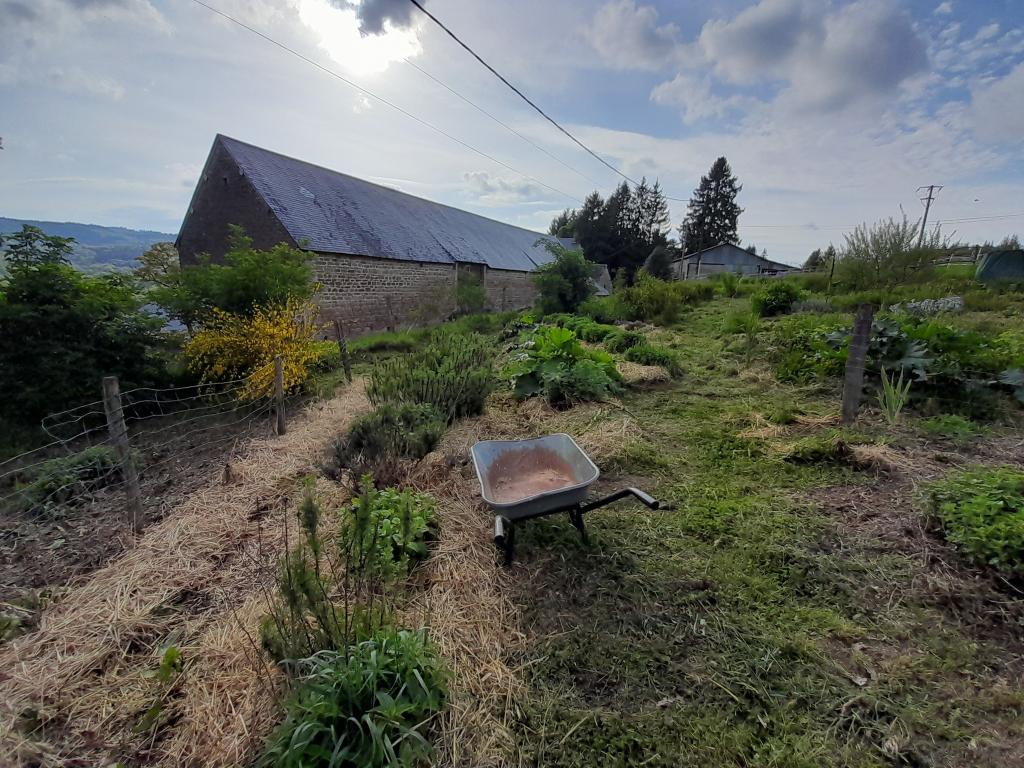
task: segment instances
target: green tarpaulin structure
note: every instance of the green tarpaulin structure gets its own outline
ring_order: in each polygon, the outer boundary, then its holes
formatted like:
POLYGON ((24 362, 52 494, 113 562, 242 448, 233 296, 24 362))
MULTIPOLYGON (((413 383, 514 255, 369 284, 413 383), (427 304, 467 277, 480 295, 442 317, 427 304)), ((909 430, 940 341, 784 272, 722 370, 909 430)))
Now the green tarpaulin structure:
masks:
POLYGON ((984 256, 977 270, 976 277, 979 281, 988 282, 1005 279, 1012 280, 1024 280, 1024 250, 1017 249, 1013 250, 1002 250, 990 252, 984 256))

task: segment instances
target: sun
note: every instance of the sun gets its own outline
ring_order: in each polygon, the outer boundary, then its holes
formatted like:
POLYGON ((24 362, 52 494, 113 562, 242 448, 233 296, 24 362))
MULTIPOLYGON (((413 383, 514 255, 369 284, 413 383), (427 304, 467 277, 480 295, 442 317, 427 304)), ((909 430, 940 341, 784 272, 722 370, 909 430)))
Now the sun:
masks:
POLYGON ((420 53, 421 47, 414 31, 386 27, 384 34, 364 36, 360 34, 355 11, 350 8, 343 9, 335 7, 325 0, 301 0, 299 7, 300 20, 320 37, 320 45, 334 61, 353 74, 370 74, 382 72, 393 62, 420 53))

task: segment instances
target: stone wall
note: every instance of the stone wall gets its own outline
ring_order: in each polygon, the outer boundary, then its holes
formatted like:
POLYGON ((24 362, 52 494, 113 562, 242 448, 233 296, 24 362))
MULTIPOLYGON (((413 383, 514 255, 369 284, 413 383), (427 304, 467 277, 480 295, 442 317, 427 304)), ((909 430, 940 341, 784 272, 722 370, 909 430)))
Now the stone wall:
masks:
POLYGON ((487 269, 484 279, 489 308, 498 311, 509 311, 522 309, 531 306, 536 298, 537 292, 531 280, 531 273, 506 270, 487 269))
POLYGON ((218 145, 211 152, 195 191, 176 243, 182 267, 196 265, 198 254, 209 254, 215 262, 220 260, 228 248, 229 224, 236 224, 243 227, 256 248, 268 249, 280 243, 297 245, 224 148, 218 145))
POLYGON ((346 335, 355 336, 393 327, 429 325, 445 319, 454 309, 454 290, 456 275, 455 265, 332 254, 317 254, 314 260, 315 278, 322 286, 318 299, 325 321, 342 320, 346 335))

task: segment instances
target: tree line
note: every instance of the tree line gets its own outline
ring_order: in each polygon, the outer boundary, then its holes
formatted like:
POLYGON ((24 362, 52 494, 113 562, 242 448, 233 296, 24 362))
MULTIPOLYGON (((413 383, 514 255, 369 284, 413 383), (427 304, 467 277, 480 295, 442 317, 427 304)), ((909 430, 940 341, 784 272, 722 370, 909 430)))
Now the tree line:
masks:
POLYGON ((589 194, 579 209, 565 209, 552 220, 548 233, 557 237, 573 238, 589 261, 605 265, 620 284, 631 284, 642 267, 656 277, 668 279, 672 259, 723 243, 740 244, 737 233, 738 219, 743 210, 735 201, 742 188, 725 157, 719 157, 701 179, 689 201, 684 219, 677 228, 679 240, 670 239, 668 202, 659 182, 649 183, 645 176, 634 188, 624 181, 605 200, 597 190, 589 194))

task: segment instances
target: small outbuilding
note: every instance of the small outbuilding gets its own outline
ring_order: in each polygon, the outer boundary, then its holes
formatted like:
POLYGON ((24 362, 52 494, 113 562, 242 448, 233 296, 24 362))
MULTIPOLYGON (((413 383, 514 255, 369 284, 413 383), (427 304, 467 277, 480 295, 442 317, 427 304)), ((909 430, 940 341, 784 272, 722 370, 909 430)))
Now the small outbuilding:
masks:
POLYGON ((722 243, 672 261, 673 276, 678 280, 697 279, 721 272, 731 272, 743 275, 774 275, 794 271, 795 267, 766 259, 731 243, 722 243))
MULTIPOLYGON (((553 259, 545 244, 553 241, 574 248, 572 240, 560 239, 421 198, 217 134, 176 241, 182 267, 195 264, 202 253, 219 260, 228 249, 229 224, 242 226, 258 248, 269 248, 282 242, 314 253, 315 279, 323 286, 318 298, 325 320, 341 320, 351 335, 404 324, 424 324, 440 320, 453 313, 457 283, 471 279, 484 286, 489 309, 504 311, 530 306, 536 296, 530 273, 553 259)), ((608 282, 606 268, 595 282, 608 282)))

